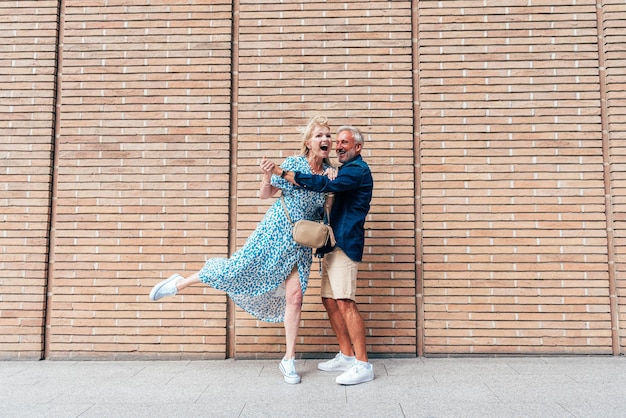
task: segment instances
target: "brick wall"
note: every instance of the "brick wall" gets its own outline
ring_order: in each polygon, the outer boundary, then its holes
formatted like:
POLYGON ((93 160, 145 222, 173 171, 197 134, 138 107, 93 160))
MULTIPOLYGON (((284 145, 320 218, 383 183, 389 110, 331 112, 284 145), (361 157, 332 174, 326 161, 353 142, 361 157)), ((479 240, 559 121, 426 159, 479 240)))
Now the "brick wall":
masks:
POLYGON ((626 185, 626 42, 624 35, 626 28, 626 7, 623 1, 612 0, 605 2, 599 14, 599 27, 602 31, 603 41, 601 71, 606 99, 603 103, 607 116, 603 124, 603 134, 606 140, 605 153, 608 164, 605 165, 606 177, 610 179, 607 195, 611 210, 608 214, 612 227, 608 232, 612 240, 611 249, 614 253, 610 260, 609 271, 614 277, 614 286, 611 290, 611 311, 618 338, 614 340, 615 351, 620 351, 623 355, 626 344, 626 207, 625 191, 626 185))
MULTIPOLYGON (((285 347, 282 324, 263 324, 233 306, 222 293, 200 285, 162 303, 149 302, 147 295, 153 284, 172 273, 192 274, 210 257, 226 257, 242 245, 272 202, 258 199, 259 161, 264 155, 279 161, 300 149, 299 129, 312 114, 325 113, 335 125, 350 123, 362 128, 368 140, 363 151, 375 178, 374 202, 367 223, 366 253, 360 271, 359 305, 368 328, 368 350, 374 355, 427 355, 467 353, 623 353, 625 344, 624 217, 624 36, 625 2, 607 1, 599 8, 593 1, 507 2, 507 6, 441 1, 330 2, 214 1, 13 2, 0 5, 2 29, 0 132, 0 286, 0 358, 171 358, 278 357, 285 347)), ((319 298, 319 275, 314 267, 305 301, 298 352, 312 356, 338 350, 319 298)))
POLYGON ((420 85, 424 251, 424 276, 425 344, 429 352, 611 352, 611 347, 603 161, 603 146, 600 101, 595 1, 533 6, 520 5, 485 7, 468 3, 420 1, 420 85))
POLYGON ((147 297, 151 285, 174 272, 190 273, 200 268, 206 256, 228 256, 231 35, 231 6, 229 2, 195 2, 191 5, 166 2, 88 3, 67 0, 63 14, 61 121, 59 128, 55 232, 48 340, 50 357, 151 355, 166 357, 224 357, 226 340, 225 296, 205 288, 195 288, 170 303, 150 303, 147 297))
POLYGON ((43 329, 46 307, 45 298, 48 267, 47 260, 49 231, 52 140, 54 132, 55 60, 58 27, 56 2, 0 2, 0 207, 0 358, 38 359, 43 349, 43 329))
MULTIPOLYGON (((285 3, 241 2, 239 27, 238 152, 237 158, 238 216, 237 240, 241 245, 268 206, 256 198, 260 178, 259 161, 265 155, 279 161, 299 151, 301 144, 298 128, 311 116, 318 113, 327 114, 335 128, 342 123, 350 123, 363 129, 367 142, 364 148, 364 158, 371 166, 375 183, 373 207, 367 222, 368 246, 361 269, 359 300, 362 312, 368 323, 368 342, 370 351, 381 353, 415 353, 415 325, 414 242, 412 100, 411 75, 411 31, 410 2, 354 2, 348 9, 343 2, 289 2, 285 3)), ((306 293, 299 352, 333 352, 337 350, 335 339, 319 299, 319 275, 316 270, 306 293)), ((244 356, 268 352, 275 356, 284 351, 281 325, 265 325, 247 315, 238 315, 236 349, 244 356)))

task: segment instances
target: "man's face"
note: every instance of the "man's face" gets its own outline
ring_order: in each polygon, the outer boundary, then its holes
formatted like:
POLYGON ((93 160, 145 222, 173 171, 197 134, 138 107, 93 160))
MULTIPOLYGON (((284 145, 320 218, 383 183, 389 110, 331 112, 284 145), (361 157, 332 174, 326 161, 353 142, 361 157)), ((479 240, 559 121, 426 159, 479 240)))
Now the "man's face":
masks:
POLYGON ((346 130, 339 133, 336 139, 336 151, 339 163, 344 163, 350 160, 356 156, 360 154, 362 148, 362 144, 356 143, 351 132, 346 130))

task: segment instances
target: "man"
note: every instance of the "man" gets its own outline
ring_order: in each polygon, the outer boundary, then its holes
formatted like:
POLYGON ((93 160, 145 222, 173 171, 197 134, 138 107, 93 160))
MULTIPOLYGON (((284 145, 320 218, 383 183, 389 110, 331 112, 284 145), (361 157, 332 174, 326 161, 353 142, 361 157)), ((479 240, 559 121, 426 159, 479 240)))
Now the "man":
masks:
POLYGON ((366 348, 365 324, 355 302, 357 279, 358 263, 362 261, 364 246, 364 223, 370 208, 373 186, 373 179, 368 165, 362 160, 361 153, 364 140, 359 130, 351 126, 342 126, 337 130, 336 147, 337 158, 341 165, 334 180, 326 176, 286 171, 275 165, 272 174, 280 175, 287 180, 304 188, 325 193, 334 193, 335 197, 330 216, 330 222, 336 238, 335 248, 325 247, 317 251, 324 254, 321 290, 322 301, 338 341, 340 351, 333 359, 319 364, 318 369, 325 371, 344 371, 335 379, 338 384, 349 385, 363 383, 374 379, 373 366, 369 363, 366 348))

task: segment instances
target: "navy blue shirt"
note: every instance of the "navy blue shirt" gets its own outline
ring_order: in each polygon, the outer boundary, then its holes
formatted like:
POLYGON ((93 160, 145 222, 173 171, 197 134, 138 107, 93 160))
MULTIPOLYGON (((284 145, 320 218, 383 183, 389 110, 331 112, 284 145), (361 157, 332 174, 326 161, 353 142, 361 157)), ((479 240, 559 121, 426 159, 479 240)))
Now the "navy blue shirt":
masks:
MULTIPOLYGON (((299 172, 294 173, 296 183, 305 188, 319 192, 335 192, 335 197, 330 216, 330 224, 333 228, 338 247, 342 249, 346 255, 356 262, 362 261, 364 246, 364 226, 366 217, 369 211, 373 188, 373 180, 369 166, 363 160, 359 155, 340 166, 336 179, 331 181, 328 177, 321 175, 308 174, 299 172)), ((318 249, 318 253, 329 252, 332 248, 326 248, 318 249)))

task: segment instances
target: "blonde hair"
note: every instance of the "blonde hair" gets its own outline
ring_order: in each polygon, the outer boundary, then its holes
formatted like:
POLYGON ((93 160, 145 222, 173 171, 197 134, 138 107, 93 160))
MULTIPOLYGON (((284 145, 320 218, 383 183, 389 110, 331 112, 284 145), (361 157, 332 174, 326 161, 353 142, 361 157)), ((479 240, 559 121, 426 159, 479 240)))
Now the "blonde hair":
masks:
MULTIPOLYGON (((311 118, 308 123, 306 127, 302 130, 302 142, 300 154, 301 155, 307 156, 309 152, 309 149, 306 144, 311 138, 313 131, 316 127, 325 127, 330 130, 329 122, 327 117, 323 115, 318 115, 311 118)), ((323 163, 332 166, 332 164, 329 159, 330 158, 325 158, 323 163)))

